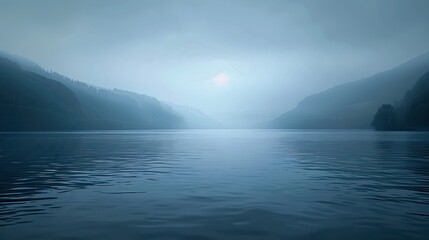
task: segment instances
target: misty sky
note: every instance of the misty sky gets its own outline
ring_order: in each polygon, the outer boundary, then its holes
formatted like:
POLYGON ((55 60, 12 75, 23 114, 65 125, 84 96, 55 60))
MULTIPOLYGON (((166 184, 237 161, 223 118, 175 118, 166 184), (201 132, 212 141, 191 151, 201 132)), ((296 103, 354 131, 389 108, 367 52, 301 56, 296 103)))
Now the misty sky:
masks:
POLYGON ((150 95, 163 100, 196 107, 215 117, 226 118, 261 115, 270 118, 294 107, 303 97, 347 81, 355 80, 392 67, 429 50, 429 0, 263 0, 226 0, 222 1, 186 0, 116 1, 66 0, 0 0, 0 49, 30 58, 44 67, 81 81, 109 88, 120 88, 150 95))

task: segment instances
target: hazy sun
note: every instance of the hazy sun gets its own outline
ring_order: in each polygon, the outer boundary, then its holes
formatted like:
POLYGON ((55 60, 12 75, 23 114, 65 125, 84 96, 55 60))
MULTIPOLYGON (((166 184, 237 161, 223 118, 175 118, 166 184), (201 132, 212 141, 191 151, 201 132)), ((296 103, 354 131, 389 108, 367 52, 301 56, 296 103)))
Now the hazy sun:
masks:
POLYGON ((214 82, 216 86, 223 87, 227 85, 228 85, 228 84, 230 80, 229 76, 225 73, 220 73, 213 78, 213 82, 214 82))

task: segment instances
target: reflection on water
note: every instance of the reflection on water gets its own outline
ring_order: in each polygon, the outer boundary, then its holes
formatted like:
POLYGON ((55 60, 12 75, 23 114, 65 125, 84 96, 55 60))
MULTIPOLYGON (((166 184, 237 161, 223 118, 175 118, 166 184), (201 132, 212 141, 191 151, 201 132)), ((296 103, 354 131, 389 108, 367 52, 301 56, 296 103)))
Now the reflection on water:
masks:
POLYGON ((0 135, 0 239, 96 239, 283 239, 287 237, 295 239, 426 239, 429 234, 429 133, 333 132, 295 132, 267 130, 208 130, 202 131, 87 132, 77 133, 25 133, 0 135))

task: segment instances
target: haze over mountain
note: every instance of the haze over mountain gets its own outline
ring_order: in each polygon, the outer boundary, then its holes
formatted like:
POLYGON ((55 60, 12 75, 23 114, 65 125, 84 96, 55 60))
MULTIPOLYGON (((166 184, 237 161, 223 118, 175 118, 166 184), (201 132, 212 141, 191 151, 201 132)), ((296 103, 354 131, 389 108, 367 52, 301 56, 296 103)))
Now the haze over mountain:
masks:
POLYGON ((429 50, 429 0, 329 0, 319 1, 269 0, 265 1, 253 0, 168 0, 150 1, 82 0, 68 1, 46 0, 42 1, 22 0, 2 0, 0 10, 0 28, 2 35, 0 48, 33 60, 43 67, 92 85, 110 89, 121 89, 145 94, 165 101, 196 108, 226 124, 232 123, 236 126, 249 126, 279 115, 292 109, 305 97, 349 81, 365 78, 388 69, 429 50))
POLYGON ((378 107, 384 103, 393 103, 400 100, 404 95, 415 83, 421 76, 429 70, 429 52, 411 60, 392 69, 361 80, 346 83, 307 97, 300 102, 296 108, 282 115, 268 124, 268 127, 279 128, 311 128, 315 129, 320 128, 370 128, 373 117, 378 107))
POLYGON ((153 97, 117 89, 112 90, 100 88, 67 78, 57 73, 45 71, 37 64, 27 59, 0 50, 0 109, 1 113, 0 122, 0 131, 6 131, 17 130, 21 131, 60 130, 81 130, 150 129, 177 128, 188 128, 203 127, 208 128, 219 127, 212 119, 198 111, 190 108, 185 112, 181 110, 185 107, 177 107, 177 109, 159 101, 153 97), (198 124, 194 119, 201 115, 205 117, 198 118, 198 124))

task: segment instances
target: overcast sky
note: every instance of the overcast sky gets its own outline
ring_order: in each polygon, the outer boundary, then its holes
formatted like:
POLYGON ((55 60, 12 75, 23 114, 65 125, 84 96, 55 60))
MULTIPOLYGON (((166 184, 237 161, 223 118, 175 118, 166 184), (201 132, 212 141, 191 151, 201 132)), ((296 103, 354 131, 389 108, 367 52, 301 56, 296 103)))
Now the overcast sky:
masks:
POLYGON ((0 0, 0 48, 31 59, 43 66, 75 79, 107 88, 120 88, 150 95, 163 100, 196 107, 211 115, 220 118, 224 115, 241 117, 261 115, 272 117, 291 109, 304 97, 341 83, 361 78, 392 67, 418 55, 429 51, 429 0, 423 0, 226 0, 222 1, 188 0, 167 1, 163 0, 140 1, 108 0, 97 1, 85 0, 0 0))

